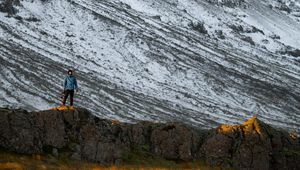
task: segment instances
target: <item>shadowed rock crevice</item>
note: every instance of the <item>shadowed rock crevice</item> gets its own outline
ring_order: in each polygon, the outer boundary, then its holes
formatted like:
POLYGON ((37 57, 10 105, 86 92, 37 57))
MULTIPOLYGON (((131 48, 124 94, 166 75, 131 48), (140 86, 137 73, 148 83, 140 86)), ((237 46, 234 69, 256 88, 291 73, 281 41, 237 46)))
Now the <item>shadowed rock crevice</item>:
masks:
POLYGON ((29 112, 21 110, 0 109, 0 147, 9 151, 26 154, 51 154, 55 156, 64 155, 71 159, 84 160, 95 162, 105 165, 126 163, 126 156, 140 150, 150 155, 154 155, 168 160, 181 161, 194 161, 205 160, 209 165, 213 166, 226 167, 238 169, 268 170, 275 169, 299 169, 300 154, 299 138, 293 134, 278 130, 262 122, 255 117, 249 120, 242 125, 222 125, 215 129, 209 130, 203 130, 195 128, 179 123, 164 123, 141 122, 134 124, 123 123, 116 121, 101 119, 95 116, 85 109, 81 109, 62 111, 51 111, 29 112))

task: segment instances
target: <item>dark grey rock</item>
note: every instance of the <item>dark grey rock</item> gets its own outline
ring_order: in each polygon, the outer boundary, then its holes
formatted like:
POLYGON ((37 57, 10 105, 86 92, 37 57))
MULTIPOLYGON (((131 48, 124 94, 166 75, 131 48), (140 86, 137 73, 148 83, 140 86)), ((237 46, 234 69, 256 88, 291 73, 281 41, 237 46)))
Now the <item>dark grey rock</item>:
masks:
POLYGON ((119 165, 123 163, 123 154, 131 152, 140 147, 145 151, 169 160, 182 161, 188 161, 205 159, 208 164, 212 166, 233 167, 236 169, 258 170, 263 169, 296 169, 300 169, 299 165, 300 157, 299 153, 300 149, 299 143, 299 139, 296 135, 277 130, 262 122, 254 118, 239 126, 223 125, 210 131, 193 128, 180 123, 171 123, 163 124, 147 122, 142 122, 135 124, 130 124, 114 121, 101 119, 95 116, 85 109, 77 109, 74 111, 53 111, 29 112, 22 110, 0 109, 0 147, 13 152, 29 154, 51 154, 57 157, 62 153, 66 152, 71 159, 80 160, 85 160, 100 163, 104 165, 117 164, 119 165))

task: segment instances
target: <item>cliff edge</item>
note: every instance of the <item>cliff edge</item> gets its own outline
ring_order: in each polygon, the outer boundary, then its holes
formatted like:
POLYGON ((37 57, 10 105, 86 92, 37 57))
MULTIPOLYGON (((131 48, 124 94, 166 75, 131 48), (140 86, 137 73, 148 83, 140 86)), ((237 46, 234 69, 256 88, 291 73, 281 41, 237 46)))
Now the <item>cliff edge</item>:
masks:
POLYGON ((53 110, 49 111, 29 112, 25 110, 0 109, 0 146, 3 150, 25 154, 49 154, 58 155, 63 154, 72 159, 83 160, 100 163, 104 165, 117 164, 121 164, 127 160, 129 154, 139 149, 168 160, 183 161, 191 161, 204 160, 211 166, 231 167, 235 169, 276 170, 287 169, 292 170, 296 170, 300 169, 300 146, 299 139, 296 135, 285 132, 272 127, 262 122, 255 117, 249 120, 242 125, 222 125, 215 129, 207 130, 202 130, 179 123, 164 123, 141 122, 135 124, 131 124, 98 118, 85 109, 79 108, 74 110, 58 111, 53 110))

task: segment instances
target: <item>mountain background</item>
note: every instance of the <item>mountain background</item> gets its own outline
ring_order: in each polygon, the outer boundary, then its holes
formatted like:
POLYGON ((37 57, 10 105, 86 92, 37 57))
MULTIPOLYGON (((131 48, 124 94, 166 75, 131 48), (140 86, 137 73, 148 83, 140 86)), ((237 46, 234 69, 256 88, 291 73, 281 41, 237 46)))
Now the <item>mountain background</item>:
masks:
POLYGON ((214 127, 222 123, 237 124, 255 115, 265 122, 290 131, 300 132, 300 4, 300 0, 168 0, 162 1, 146 0, 0 0, 0 107, 20 107, 30 110, 43 110, 59 105, 62 88, 62 83, 68 69, 74 69, 80 88, 75 100, 76 105, 87 108, 100 117, 132 122, 137 120, 166 121, 178 121, 195 126, 205 128, 214 127))

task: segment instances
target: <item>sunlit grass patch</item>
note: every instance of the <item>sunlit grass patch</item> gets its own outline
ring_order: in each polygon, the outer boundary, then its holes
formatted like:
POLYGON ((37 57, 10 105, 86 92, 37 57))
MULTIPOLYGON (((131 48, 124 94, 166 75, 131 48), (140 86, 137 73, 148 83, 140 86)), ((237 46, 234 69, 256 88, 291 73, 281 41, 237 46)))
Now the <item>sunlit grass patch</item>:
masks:
MULTIPOLYGON (((186 170, 221 170, 221 167, 210 167, 203 161, 178 162, 164 159, 153 155, 145 151, 144 152, 137 148, 133 153, 127 153, 127 158, 124 159, 124 164, 119 166, 114 165, 110 166, 103 166, 95 163, 91 163, 84 161, 79 161, 68 159, 61 160, 51 155, 29 155, 17 154, 4 151, 0 151, 0 170, 25 170, 29 169, 50 170, 167 170, 171 169, 178 170, 186 170)), ((144 149, 147 149, 146 145, 144 149)))

